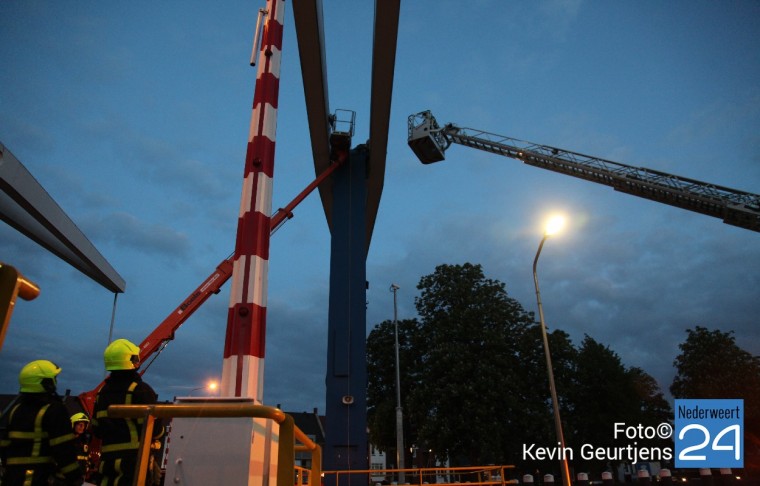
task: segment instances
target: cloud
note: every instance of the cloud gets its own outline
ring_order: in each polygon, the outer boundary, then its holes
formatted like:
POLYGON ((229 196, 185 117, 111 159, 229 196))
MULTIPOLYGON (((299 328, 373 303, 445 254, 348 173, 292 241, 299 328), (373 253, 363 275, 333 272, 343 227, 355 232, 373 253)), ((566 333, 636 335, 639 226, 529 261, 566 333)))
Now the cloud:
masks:
POLYGON ((283 299, 270 300, 268 304, 268 314, 265 401, 272 403, 280 403, 285 410, 297 412, 309 411, 316 407, 324 412, 327 341, 327 324, 328 316, 324 304, 327 296, 316 290, 301 300, 299 308, 295 308, 283 299))
MULTIPOLYGON (((443 263, 481 263, 488 278, 500 279, 527 310, 535 310, 531 265, 541 231, 533 222, 548 204, 574 206, 575 229, 545 247, 539 271, 549 326, 569 331, 577 343, 585 332, 618 352, 626 365, 639 365, 666 385, 672 377, 672 362, 687 327, 699 324, 736 330, 738 345, 758 348, 757 234, 724 225, 717 220, 617 193, 604 187, 465 148, 452 148, 448 163, 420 166, 405 144, 407 115, 430 107, 443 123, 450 121, 609 158, 697 178, 753 189, 759 175, 754 51, 730 46, 758 44, 750 23, 729 23, 720 8, 696 8, 691 14, 722 30, 702 38, 723 56, 726 69, 716 81, 686 68, 711 65, 705 51, 686 46, 680 58, 690 60, 669 79, 691 79, 687 89, 660 76, 674 71, 654 49, 663 45, 639 36, 651 26, 651 16, 635 8, 553 1, 533 5, 491 0, 472 7, 491 16, 464 15, 453 0, 436 10, 413 2, 403 3, 385 187, 368 261, 367 328, 393 316, 391 282, 399 284, 399 318, 414 318, 417 281, 443 263), (641 80, 659 84, 641 92, 641 80), (619 61, 621 52, 642 54, 619 61)), ((191 4, 178 19, 174 8, 153 4, 149 11, 47 9, 43 19, 28 7, 6 2, 0 19, 30 28, 0 29, 0 51, 12 47, 7 73, 21 73, 0 84, 2 139, 25 164, 43 168, 39 177, 128 281, 128 292, 119 298, 118 332, 139 341, 233 249, 253 77, 246 63, 250 26, 233 20, 251 9, 243 4, 213 11, 191 4)), ((319 201, 312 196, 272 241, 265 398, 288 409, 323 408, 329 267, 329 236, 319 201)), ((7 228, 0 230, 0 254, 44 282, 43 296, 19 309, 0 359, 0 384, 8 392, 16 389, 14 374, 25 353, 48 352, 63 355, 65 378, 74 390, 89 390, 102 379, 102 358, 113 297, 7 228)), ((145 376, 166 399, 220 372, 228 302, 227 289, 207 302, 182 328, 145 376)), ((314 178, 293 26, 287 25, 280 94, 275 207, 286 202, 314 178)), ((366 137, 370 87, 367 69, 332 63, 348 57, 369 68, 371 28, 357 31, 354 43, 328 42, 331 97, 336 106, 357 109, 357 141, 366 137)), ((372 17, 372 4, 351 3, 351 8, 326 4, 327 27, 372 17)), ((680 15, 678 8, 663 7, 664 20, 680 15)), ((661 40, 672 38, 673 29, 663 29, 661 40)))
POLYGON ((188 254, 190 247, 188 236, 163 225, 144 222, 129 213, 118 212, 101 216, 94 216, 82 222, 83 231, 93 239, 103 243, 111 243, 123 248, 127 248, 143 254, 158 254, 176 259, 180 259, 188 254))
POLYGON ((684 145, 711 139, 717 134, 727 130, 734 130, 738 129, 743 132, 745 127, 751 130, 751 120, 757 120, 760 115, 760 94, 754 90, 743 97, 742 103, 738 104, 732 99, 715 99, 699 106, 684 123, 674 128, 666 137, 666 142, 673 144, 684 145))

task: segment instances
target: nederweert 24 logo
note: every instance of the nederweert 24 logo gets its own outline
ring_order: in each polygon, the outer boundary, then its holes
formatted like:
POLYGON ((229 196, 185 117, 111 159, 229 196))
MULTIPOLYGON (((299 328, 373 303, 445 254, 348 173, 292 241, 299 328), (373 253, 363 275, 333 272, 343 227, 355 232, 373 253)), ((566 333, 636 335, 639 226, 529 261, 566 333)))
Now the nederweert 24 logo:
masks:
POLYGON ((673 435, 675 443, 675 466, 681 468, 742 468, 744 464, 744 403, 742 399, 676 399, 675 404, 675 430, 673 435))

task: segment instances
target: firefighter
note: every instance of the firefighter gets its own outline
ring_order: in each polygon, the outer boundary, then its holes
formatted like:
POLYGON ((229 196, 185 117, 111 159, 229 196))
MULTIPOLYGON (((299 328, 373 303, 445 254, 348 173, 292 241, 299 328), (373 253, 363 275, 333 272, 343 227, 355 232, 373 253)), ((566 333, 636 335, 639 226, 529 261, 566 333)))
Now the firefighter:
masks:
POLYGON ((20 394, 15 404, 8 413, 6 431, 0 442, 0 455, 5 468, 1 483, 6 486, 69 485, 81 485, 84 479, 83 473, 77 460, 76 449, 69 419, 69 413, 60 397, 56 393, 57 376, 62 369, 49 360, 36 360, 25 365, 19 374, 20 394))
MULTIPOLYGON (((138 346, 125 339, 117 339, 107 346, 104 353, 104 361, 106 370, 111 372, 96 397, 92 426, 95 436, 101 439, 101 455, 99 467, 100 486, 127 486, 132 484, 136 466, 137 455, 143 430, 144 419, 121 419, 109 418, 107 410, 110 405, 123 404, 154 404, 158 401, 156 393, 141 377, 137 370, 140 363, 138 346)), ((157 420, 154 425, 154 440, 164 432, 161 423, 157 420)))
POLYGON ((77 452, 77 459, 84 472, 86 478, 92 467, 89 454, 89 448, 91 440, 90 434, 88 430, 90 422, 89 417, 82 411, 71 416, 70 419, 73 433, 75 437, 75 444, 77 452))

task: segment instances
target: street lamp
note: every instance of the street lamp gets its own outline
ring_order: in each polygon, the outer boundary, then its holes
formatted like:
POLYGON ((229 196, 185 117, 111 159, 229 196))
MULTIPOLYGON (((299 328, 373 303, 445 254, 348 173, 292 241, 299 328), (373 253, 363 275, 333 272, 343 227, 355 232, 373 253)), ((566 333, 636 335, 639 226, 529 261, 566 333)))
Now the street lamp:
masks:
POLYGON ((398 475, 398 484, 405 484, 404 466, 403 414, 401 404, 400 366, 399 353, 398 323, 397 320, 397 291, 400 287, 395 284, 391 284, 390 291, 393 292, 394 312, 395 346, 396 393, 397 402, 396 411, 396 448, 398 475))
POLYGON ((194 388, 190 390, 189 395, 190 397, 194 391, 201 390, 206 390, 213 393, 217 388, 218 386, 217 382, 213 381, 210 381, 204 386, 194 388))
POLYGON ((564 218, 557 216, 549 220, 545 228, 544 235, 540 242, 533 264, 533 273, 542 337, 550 388, 556 432, 557 440, 560 446, 561 454, 562 482, 564 486, 571 486, 572 482, 570 476, 568 461, 566 453, 566 446, 563 433, 561 421, 558 401, 554 379, 552 363, 544 317, 537 274, 537 263, 543 246, 547 238, 557 233, 564 225, 564 218))

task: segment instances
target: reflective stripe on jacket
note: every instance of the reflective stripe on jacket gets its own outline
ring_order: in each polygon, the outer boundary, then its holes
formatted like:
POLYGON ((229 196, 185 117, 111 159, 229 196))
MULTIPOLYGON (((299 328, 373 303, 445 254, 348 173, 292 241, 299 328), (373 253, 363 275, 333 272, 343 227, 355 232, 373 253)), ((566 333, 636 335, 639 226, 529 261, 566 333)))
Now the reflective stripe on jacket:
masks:
POLYGON ((27 484, 36 484, 47 479, 52 475, 73 479, 81 477, 81 471, 76 458, 75 437, 72 432, 68 412, 59 397, 42 393, 38 394, 24 393, 9 412, 7 432, 0 445, 0 454, 6 467, 6 478, 10 484, 21 481, 27 484))
MULTIPOLYGON (((125 451, 134 451, 138 449, 143 427, 144 418, 134 419, 117 419, 108 417, 108 409, 109 405, 156 404, 157 396, 151 387, 141 379, 140 375, 134 370, 113 371, 97 395, 94 408, 94 415, 92 423, 94 434, 102 440, 101 450, 104 454, 125 451)), ((163 429, 158 420, 154 429, 154 437, 161 435, 163 429)))
MULTIPOLYGON (((125 450, 137 450, 139 447, 139 440, 140 434, 144 420, 143 418, 133 419, 123 419, 128 431, 128 440, 120 442, 113 442, 106 445, 105 439, 100 450, 104 453, 125 450)), ((125 395, 124 405, 129 405, 133 404, 133 393, 139 383, 133 381, 129 386, 125 395)), ((99 410, 95 417, 100 421, 107 419, 108 413, 107 408, 104 410, 99 410)))

